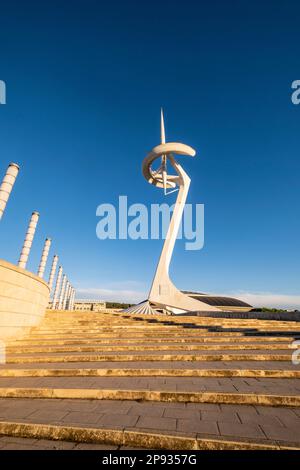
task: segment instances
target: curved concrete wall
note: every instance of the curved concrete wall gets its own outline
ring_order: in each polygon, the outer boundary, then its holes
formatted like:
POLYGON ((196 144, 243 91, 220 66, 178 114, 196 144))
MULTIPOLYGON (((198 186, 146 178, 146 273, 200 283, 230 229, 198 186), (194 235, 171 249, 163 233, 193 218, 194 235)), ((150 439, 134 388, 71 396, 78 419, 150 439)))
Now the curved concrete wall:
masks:
POLYGON ((37 276, 26 270, 16 266, 3 260, 0 260, 0 340, 4 340, 8 338, 12 338, 26 334, 31 327, 37 325, 43 317, 49 300, 49 288, 47 283, 37 276))

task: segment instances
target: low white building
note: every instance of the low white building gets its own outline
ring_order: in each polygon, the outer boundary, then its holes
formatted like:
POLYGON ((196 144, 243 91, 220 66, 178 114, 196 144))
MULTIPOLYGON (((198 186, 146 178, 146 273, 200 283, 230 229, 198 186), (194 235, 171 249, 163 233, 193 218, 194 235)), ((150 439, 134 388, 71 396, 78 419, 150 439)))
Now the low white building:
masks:
POLYGON ((74 310, 79 311, 94 311, 96 312, 104 310, 106 308, 106 304, 105 302, 101 300, 87 299, 76 299, 74 303, 74 310))

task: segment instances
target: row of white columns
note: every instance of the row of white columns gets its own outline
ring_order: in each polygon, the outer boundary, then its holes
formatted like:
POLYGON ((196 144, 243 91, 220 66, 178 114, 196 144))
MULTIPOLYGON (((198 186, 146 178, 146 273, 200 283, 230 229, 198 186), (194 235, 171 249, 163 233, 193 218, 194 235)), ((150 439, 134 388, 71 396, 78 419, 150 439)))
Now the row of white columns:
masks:
MULTIPOLYGON (((56 283, 53 295, 52 304, 52 309, 63 310, 74 310, 75 294, 75 290, 67 278, 66 274, 63 274, 63 269, 60 265, 57 276, 56 283)), ((54 264, 54 259, 53 262, 54 264)))
MULTIPOLYGON (((75 290, 71 285, 63 271, 60 265, 58 272, 53 296, 52 309, 67 310, 74 310, 75 290)), ((0 186, 0 220, 1 220, 19 171, 19 166, 15 163, 10 163, 0 186)), ((27 264, 39 217, 39 213, 35 211, 31 214, 25 238, 18 263, 18 267, 25 269, 27 264)), ((43 278, 51 245, 51 239, 46 237, 37 273, 40 278, 43 278)), ((50 271, 48 282, 51 294, 58 262, 58 256, 54 255, 50 271)))

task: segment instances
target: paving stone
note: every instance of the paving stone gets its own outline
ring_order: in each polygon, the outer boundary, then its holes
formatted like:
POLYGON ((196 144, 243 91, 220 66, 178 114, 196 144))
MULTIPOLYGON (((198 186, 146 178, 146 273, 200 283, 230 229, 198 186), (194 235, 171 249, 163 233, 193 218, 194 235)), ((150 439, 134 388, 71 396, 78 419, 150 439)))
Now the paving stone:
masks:
POLYGON ((238 415, 241 422, 242 423, 248 423, 259 424, 259 425, 263 424, 267 424, 277 426, 283 425, 280 419, 276 416, 270 415, 264 414, 266 415, 254 415, 256 414, 240 411, 239 410, 238 415))
POLYGON ((28 407, 28 409, 12 408, 7 408, 3 410, 0 410, 0 420, 1 418, 9 420, 17 418, 22 419, 29 419, 30 415, 32 415, 33 412, 34 414, 35 409, 31 407, 28 407))
MULTIPOLYGON (((280 415, 278 416, 276 416, 276 418, 280 424, 281 424, 286 427, 288 427, 292 426, 292 427, 296 426, 300 426, 300 417, 296 416, 297 417, 280 415)), ((268 424, 272 424, 270 423, 265 423, 268 424)), ((272 415, 268 416, 271 417, 271 416, 272 415)), ((264 417, 266 416, 265 414, 264 417)))
POLYGON ((250 438, 265 438, 264 434, 258 425, 252 424, 244 424, 224 422, 218 423, 221 436, 233 436, 237 438, 239 437, 250 438))
POLYGON ((99 420, 103 415, 95 413, 86 413, 74 411, 67 414, 61 419, 62 423, 77 423, 85 425, 88 424, 92 425, 98 422, 99 420))
POLYGON ((98 401, 97 405, 94 410, 95 413, 119 414, 127 414, 136 402, 130 401, 114 401, 107 400, 103 401, 98 401))
POLYGON ((219 435, 219 432, 218 427, 216 422, 210 421, 203 421, 196 419, 178 419, 177 424, 177 431, 183 432, 204 434, 215 435, 219 435))
POLYGON ((200 411, 196 410, 192 410, 176 408, 172 408, 166 407, 164 411, 164 417, 176 418, 189 419, 196 419, 196 418, 200 419, 200 411))
POLYGON ((300 440, 300 427, 299 425, 295 426, 289 426, 288 428, 281 426, 277 426, 273 425, 263 424, 261 427, 266 435, 269 439, 280 440, 286 441, 289 442, 299 442, 300 440))
POLYGON ((135 426, 138 420, 138 416, 121 414, 111 414, 107 415, 103 415, 100 419, 99 418, 98 425, 102 425, 108 427, 110 426, 115 427, 122 427, 122 428, 126 426, 130 427, 131 426, 135 426))
POLYGON ((57 411, 53 410, 49 411, 45 410, 38 410, 31 413, 28 417, 27 415, 27 420, 30 421, 46 423, 51 423, 56 422, 61 420, 66 416, 68 412, 64 411, 57 411))
MULTIPOLYGON (((45 450, 72 450, 76 448, 77 444, 78 443, 66 441, 53 440, 41 439, 40 439, 33 443, 33 445, 32 449, 45 450)), ((27 442, 27 437, 26 439, 22 439, 27 442)))
POLYGON ((145 428, 154 429, 158 431, 163 430, 176 430, 176 419, 170 418, 162 418, 146 416, 140 416, 137 422, 136 427, 139 428, 145 428))
POLYGON ((258 414, 257 407, 252 405, 247 405, 229 404, 221 404, 220 407, 222 411, 226 411, 226 412, 230 410, 230 411, 239 413, 241 410, 243 413, 246 412, 250 415, 256 415, 258 414))
POLYGON ((0 439, 0 443, 22 444, 29 445, 33 445, 38 442, 38 439, 25 438, 27 439, 25 441, 24 438, 23 438, 15 436, 1 436, 0 439))
POLYGON ((215 404, 197 403, 187 403, 186 406, 188 410, 193 409, 191 410, 205 411, 209 411, 220 412, 221 408, 219 407, 223 405, 215 404))
POLYGON ((269 415, 278 417, 280 420, 283 419, 295 419, 298 417, 297 416, 294 409, 279 407, 272 407, 256 406, 256 408, 257 412, 261 415, 269 415))
MULTIPOLYGON (((129 415, 143 416, 146 415, 152 417, 162 417, 164 413, 165 409, 165 406, 161 405, 162 406, 155 406, 149 405, 145 404, 136 404, 131 407, 128 412, 129 415)), ((173 408, 173 410, 175 409, 177 408, 173 408)))
POLYGON ((11 443, 7 443, 0 449, 3 450, 8 450, 12 451, 19 450, 32 450, 32 446, 31 445, 21 444, 11 443))
POLYGON ((66 399, 59 404, 58 407, 66 411, 90 412, 95 412, 98 410, 99 406, 99 401, 97 400, 81 400, 77 399, 71 400, 66 399))
POLYGON ((205 421, 224 422, 233 422, 240 423, 239 417, 238 417, 237 413, 230 411, 223 411, 219 412, 211 411, 201 411, 201 420, 205 421))

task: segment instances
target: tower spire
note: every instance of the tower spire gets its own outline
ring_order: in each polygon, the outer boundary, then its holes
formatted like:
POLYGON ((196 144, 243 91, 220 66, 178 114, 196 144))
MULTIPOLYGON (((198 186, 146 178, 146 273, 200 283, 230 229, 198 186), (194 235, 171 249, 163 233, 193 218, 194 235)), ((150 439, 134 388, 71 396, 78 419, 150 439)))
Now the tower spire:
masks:
POLYGON ((165 132, 164 119, 163 110, 161 107, 161 143, 164 144, 166 142, 165 137, 165 132))

